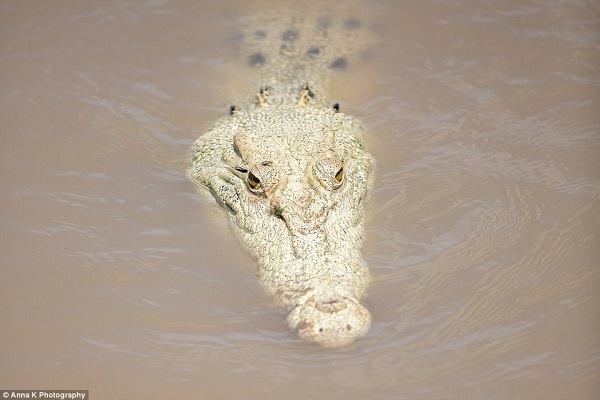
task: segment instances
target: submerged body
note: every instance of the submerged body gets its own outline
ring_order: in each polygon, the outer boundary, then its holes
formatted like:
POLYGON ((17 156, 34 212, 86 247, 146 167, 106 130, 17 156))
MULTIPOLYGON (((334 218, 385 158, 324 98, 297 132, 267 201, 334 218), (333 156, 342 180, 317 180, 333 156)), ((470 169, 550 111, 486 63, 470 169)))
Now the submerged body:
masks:
POLYGON ((263 42, 262 52, 249 52, 249 62, 254 64, 258 60, 268 65, 266 83, 250 104, 232 108, 229 116, 220 120, 193 145, 191 162, 188 173, 205 197, 214 200, 227 211, 232 228, 242 243, 258 261, 260 279, 265 289, 289 310, 288 321, 290 327, 302 338, 316 342, 325 347, 337 347, 349 344, 369 330, 371 316, 361 302, 369 282, 368 268, 361 254, 364 229, 364 200, 368 193, 374 161, 362 144, 363 127, 357 119, 339 112, 339 107, 328 102, 320 91, 329 75, 346 62, 344 58, 335 58, 332 26, 321 17, 312 25, 305 23, 293 28, 284 26, 280 23, 253 31, 252 38, 263 42))

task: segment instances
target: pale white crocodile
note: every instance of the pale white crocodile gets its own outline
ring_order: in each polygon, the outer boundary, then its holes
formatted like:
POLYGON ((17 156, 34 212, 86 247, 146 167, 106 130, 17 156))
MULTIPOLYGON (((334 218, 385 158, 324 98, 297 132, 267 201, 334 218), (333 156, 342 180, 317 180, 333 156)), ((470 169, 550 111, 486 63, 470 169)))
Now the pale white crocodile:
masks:
POLYGON ((246 29, 241 39, 241 50, 250 64, 261 67, 263 86, 248 104, 231 108, 230 115, 220 120, 193 145, 188 175, 206 198, 214 200, 227 211, 232 228, 242 243, 258 261, 260 282, 289 312, 287 323, 300 337, 316 342, 325 347, 337 347, 349 344, 369 330, 371 315, 361 302, 369 282, 368 267, 361 254, 364 231, 364 201, 369 191, 374 160, 362 145, 363 125, 356 119, 341 112, 324 97, 327 79, 347 67, 347 57, 356 44, 344 42, 361 26, 357 19, 347 18, 338 22, 327 15, 304 12, 302 17, 264 19, 259 25, 246 29))

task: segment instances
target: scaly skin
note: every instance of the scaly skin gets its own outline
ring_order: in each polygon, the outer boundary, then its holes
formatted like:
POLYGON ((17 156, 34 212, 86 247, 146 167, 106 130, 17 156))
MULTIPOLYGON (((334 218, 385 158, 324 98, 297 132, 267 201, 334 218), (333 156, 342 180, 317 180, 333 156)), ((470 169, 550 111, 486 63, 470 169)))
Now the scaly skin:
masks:
MULTIPOLYGON (((325 65, 332 65, 325 61, 301 63, 297 74, 291 73, 299 64, 298 55, 275 58, 270 70, 280 69, 249 105, 232 108, 231 115, 220 120, 194 143, 188 175, 206 198, 216 200, 227 212, 231 227, 242 243, 258 261, 260 279, 265 289, 290 311, 287 320, 290 327, 301 337, 327 347, 346 346, 368 331, 371 320, 369 312, 361 303, 369 281, 368 267, 361 254, 364 231, 364 215, 363 202, 369 190, 374 161, 361 142, 363 127, 357 119, 339 112, 337 106, 332 106, 316 89, 322 82, 311 83, 310 78, 317 80, 326 77, 325 65)), ((289 41, 289 29, 278 35, 287 45, 289 41)))

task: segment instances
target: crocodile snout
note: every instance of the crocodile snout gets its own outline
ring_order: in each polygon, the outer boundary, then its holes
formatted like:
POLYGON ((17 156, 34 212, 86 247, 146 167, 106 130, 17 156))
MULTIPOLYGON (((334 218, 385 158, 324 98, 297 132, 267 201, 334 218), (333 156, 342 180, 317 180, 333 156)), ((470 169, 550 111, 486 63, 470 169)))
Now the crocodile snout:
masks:
POLYGON ((371 317, 367 309, 359 301, 347 298, 328 300, 321 300, 295 307, 289 314, 287 319, 291 329, 295 331, 301 338, 318 343, 321 347, 332 348, 346 346, 365 334, 370 327, 371 317))

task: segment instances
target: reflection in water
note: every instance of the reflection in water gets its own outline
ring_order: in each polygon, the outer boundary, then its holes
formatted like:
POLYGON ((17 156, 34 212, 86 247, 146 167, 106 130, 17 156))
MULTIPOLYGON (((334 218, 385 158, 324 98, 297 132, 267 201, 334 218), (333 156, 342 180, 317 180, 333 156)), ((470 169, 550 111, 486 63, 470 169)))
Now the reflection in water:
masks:
POLYGON ((184 176, 189 144, 234 101, 241 102, 255 90, 249 69, 240 68, 227 43, 239 16, 252 11, 244 2, 214 5, 172 2, 72 3, 69 7, 36 2, 0 3, 1 238, 0 243, 0 381, 3 388, 86 388, 94 398, 413 398, 595 398, 600 388, 598 230, 600 220, 598 7, 587 2, 502 4, 428 1, 408 4, 384 3, 372 23, 381 34, 362 64, 352 65, 340 77, 335 100, 370 127, 369 148, 378 160, 376 187, 370 205, 365 255, 375 278, 367 301, 375 319, 369 335, 348 349, 325 351, 300 341, 287 329, 283 314, 259 288, 253 264, 212 209, 201 203, 184 176))

